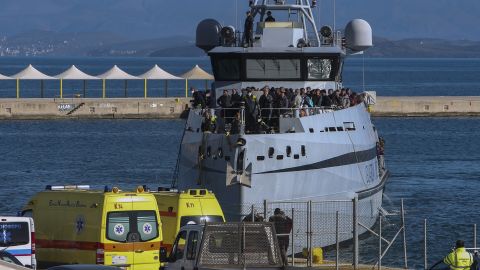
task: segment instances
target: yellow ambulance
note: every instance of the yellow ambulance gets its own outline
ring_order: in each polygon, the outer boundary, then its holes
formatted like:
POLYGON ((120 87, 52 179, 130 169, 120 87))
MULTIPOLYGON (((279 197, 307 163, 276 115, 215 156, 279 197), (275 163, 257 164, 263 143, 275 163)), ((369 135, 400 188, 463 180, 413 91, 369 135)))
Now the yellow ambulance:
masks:
POLYGON ((187 224, 198 224, 206 222, 224 222, 225 220, 223 212, 213 192, 203 189, 191 189, 183 191, 171 190, 159 187, 157 192, 150 192, 155 196, 162 219, 163 242, 161 247, 166 248, 168 255, 170 252, 175 238, 181 227, 187 224))
POLYGON ((61 264, 90 264, 113 265, 129 270, 151 270, 160 268, 160 247, 162 239, 161 221, 155 197, 151 194, 144 191, 143 187, 139 187, 133 192, 122 191, 117 188, 101 190, 90 190, 89 186, 47 186, 46 190, 38 193, 29 201, 22 211, 23 215, 33 217, 36 229, 36 254, 39 266, 44 267, 61 264))

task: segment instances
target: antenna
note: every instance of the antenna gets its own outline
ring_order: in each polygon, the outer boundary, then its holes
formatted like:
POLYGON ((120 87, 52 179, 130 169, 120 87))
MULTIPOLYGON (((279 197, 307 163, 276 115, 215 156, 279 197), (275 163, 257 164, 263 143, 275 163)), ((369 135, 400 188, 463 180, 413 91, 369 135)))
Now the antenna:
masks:
POLYGON ((333 0, 333 31, 335 34, 336 30, 336 0, 333 0))

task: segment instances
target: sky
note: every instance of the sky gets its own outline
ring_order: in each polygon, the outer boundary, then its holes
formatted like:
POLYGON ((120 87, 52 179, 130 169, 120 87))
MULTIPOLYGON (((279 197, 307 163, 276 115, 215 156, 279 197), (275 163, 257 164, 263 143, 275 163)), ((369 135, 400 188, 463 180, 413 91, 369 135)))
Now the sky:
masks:
MULTIPOLYGON (((145 39, 181 35, 194 37, 197 23, 206 18, 215 18, 224 25, 242 25, 245 12, 248 8, 248 0, 177 0, 173 1, 161 0, 0 0, 0 36, 9 36, 37 30, 64 32, 111 32, 132 39, 145 39)), ((314 10, 316 18, 323 24, 333 25, 333 5, 335 1, 335 24, 337 29, 343 28, 350 19, 363 18, 370 22, 375 35, 392 39, 415 38, 435 38, 480 40, 480 0, 317 0, 319 7, 314 10)))

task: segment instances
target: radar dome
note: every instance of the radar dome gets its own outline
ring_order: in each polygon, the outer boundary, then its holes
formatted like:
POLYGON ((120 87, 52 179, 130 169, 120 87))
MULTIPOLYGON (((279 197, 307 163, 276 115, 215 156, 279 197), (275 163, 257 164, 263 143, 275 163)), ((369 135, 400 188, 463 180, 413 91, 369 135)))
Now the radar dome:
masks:
POLYGON ((346 47, 354 51, 363 51, 371 47, 372 47, 372 31, 371 27, 367 21, 360 19, 354 19, 348 23, 345 29, 345 35, 346 47))
POLYGON ((205 19, 198 24, 196 31, 196 46, 202 49, 207 52, 215 47, 220 45, 221 31, 222 27, 220 23, 213 19, 205 19))

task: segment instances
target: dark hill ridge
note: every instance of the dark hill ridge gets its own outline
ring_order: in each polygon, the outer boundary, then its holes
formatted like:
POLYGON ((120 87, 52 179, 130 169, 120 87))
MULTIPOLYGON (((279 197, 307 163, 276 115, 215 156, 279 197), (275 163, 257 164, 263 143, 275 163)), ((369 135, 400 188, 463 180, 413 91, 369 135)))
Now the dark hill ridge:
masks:
MULTIPOLYGON (((76 33, 67 33, 37 30, 22 34, 0 39, 0 55, 26 56, 93 56, 104 57, 127 56, 178 57, 193 57, 206 55, 203 51, 195 47, 194 37, 182 36, 178 35, 169 37, 151 39, 131 40, 116 34, 107 32, 99 33, 80 32, 76 33)), ((378 37, 374 37, 374 47, 367 51, 366 55, 370 57, 411 57, 480 58, 480 42, 478 41, 417 38, 394 40, 378 37)))

